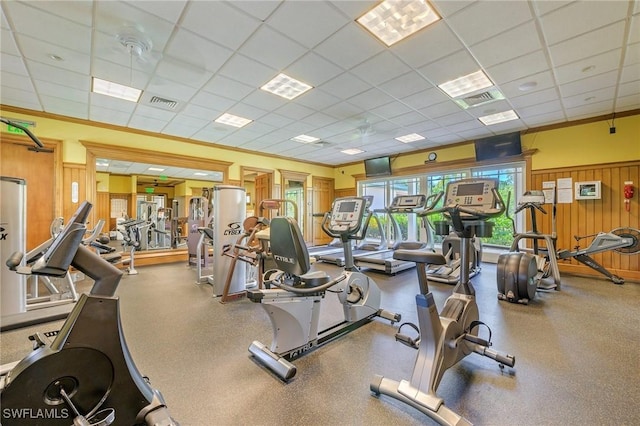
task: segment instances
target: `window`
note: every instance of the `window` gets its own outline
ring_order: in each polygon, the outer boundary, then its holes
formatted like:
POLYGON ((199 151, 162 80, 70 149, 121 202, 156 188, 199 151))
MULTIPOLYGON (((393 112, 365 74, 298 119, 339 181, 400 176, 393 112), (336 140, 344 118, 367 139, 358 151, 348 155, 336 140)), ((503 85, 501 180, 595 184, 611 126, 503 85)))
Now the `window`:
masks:
MULTIPOLYGON (((444 190, 448 182, 471 177, 484 177, 498 179, 499 183, 499 191, 505 202, 510 198, 508 217, 504 215, 494 219, 494 229, 492 238, 483 238, 483 244, 501 247, 509 247, 513 239, 513 226, 509 216, 515 219, 516 232, 524 232, 524 226, 521 215, 514 218, 514 204, 513 200, 519 199, 525 189, 524 175, 525 163, 519 162, 482 167, 461 169, 409 177, 393 178, 362 181, 358 183, 358 193, 362 195, 374 195, 373 208, 383 208, 389 205, 395 195, 431 194, 440 192, 444 190)), ((401 218, 396 215, 402 232, 402 238, 413 238, 423 241, 427 241, 426 230, 420 226, 418 218, 411 220, 407 218, 401 218)), ((443 236, 434 236, 430 230, 429 242, 442 243, 443 236)), ((392 235, 391 227, 385 219, 385 231, 389 232, 389 241, 399 237, 392 235)), ((435 215, 428 217, 431 223, 442 219, 442 215, 435 215)), ((440 207, 444 201, 440 200, 440 207)))

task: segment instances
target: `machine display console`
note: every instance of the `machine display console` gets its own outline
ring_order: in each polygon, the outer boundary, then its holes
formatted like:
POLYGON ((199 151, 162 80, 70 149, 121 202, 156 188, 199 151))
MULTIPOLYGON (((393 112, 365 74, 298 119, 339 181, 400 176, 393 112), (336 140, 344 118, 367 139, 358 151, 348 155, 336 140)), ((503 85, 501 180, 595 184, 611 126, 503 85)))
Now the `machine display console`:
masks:
POLYGON ((331 213, 329 227, 330 231, 339 232, 357 228, 362 221, 363 215, 366 210, 366 204, 367 200, 364 198, 339 198, 334 201, 333 207, 331 213))
POLYGON ((445 205, 457 205, 471 207, 481 211, 487 211, 492 210, 495 206, 495 202, 492 189, 497 187, 497 181, 493 179, 465 179, 460 181, 450 182, 447 187, 446 200, 445 205))
POLYGON ((399 195, 394 198, 390 207, 390 211, 403 212, 411 212, 417 210, 424 209, 426 202, 426 196, 422 194, 417 195, 399 195))

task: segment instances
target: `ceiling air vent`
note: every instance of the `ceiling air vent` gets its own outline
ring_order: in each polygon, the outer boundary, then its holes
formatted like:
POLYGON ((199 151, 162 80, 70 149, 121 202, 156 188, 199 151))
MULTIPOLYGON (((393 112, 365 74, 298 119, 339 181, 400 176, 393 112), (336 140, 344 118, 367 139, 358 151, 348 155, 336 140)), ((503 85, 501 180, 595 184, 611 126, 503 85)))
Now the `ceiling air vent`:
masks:
POLYGON ((152 96, 150 100, 149 101, 149 105, 169 110, 173 110, 177 107, 178 103, 177 101, 172 100, 164 98, 157 96, 152 96))
POLYGON ((465 109, 481 105, 495 101, 504 99, 504 95, 500 91, 496 89, 490 90, 455 100, 461 107, 465 109))
POLYGON ((178 112, 183 108, 184 104, 176 100, 169 99, 165 97, 157 95, 158 94, 147 92, 143 92, 141 99, 139 102, 140 104, 159 109, 172 112, 178 112))

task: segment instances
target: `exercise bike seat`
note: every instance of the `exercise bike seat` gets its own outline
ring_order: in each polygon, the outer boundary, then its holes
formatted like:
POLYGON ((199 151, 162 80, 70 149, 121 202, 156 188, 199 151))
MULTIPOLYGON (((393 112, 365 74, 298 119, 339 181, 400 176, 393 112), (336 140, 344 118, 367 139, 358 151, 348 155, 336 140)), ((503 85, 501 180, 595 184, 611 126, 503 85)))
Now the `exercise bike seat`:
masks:
POLYGON ((399 260, 413 262, 421 264, 440 265, 446 264, 446 260, 444 256, 427 250, 415 250, 399 249, 393 252, 393 259, 399 260))

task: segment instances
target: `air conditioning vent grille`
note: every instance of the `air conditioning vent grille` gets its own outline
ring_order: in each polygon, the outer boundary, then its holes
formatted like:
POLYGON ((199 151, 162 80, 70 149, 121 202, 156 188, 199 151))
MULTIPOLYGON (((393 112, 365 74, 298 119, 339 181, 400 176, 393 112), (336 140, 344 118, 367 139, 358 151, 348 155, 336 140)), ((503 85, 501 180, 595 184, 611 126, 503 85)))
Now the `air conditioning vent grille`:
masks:
POLYGON ((164 109, 173 110, 177 107, 178 103, 177 101, 172 100, 164 98, 157 96, 152 96, 149 101, 149 105, 159 107, 164 109))

